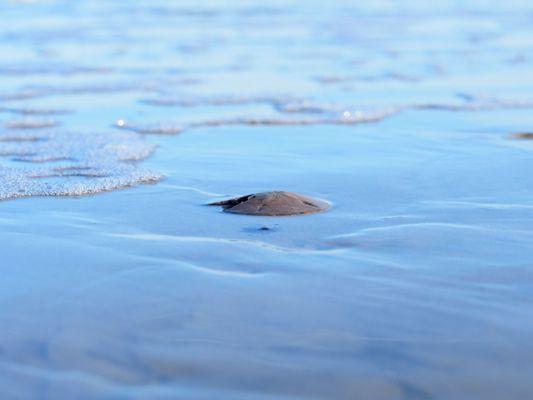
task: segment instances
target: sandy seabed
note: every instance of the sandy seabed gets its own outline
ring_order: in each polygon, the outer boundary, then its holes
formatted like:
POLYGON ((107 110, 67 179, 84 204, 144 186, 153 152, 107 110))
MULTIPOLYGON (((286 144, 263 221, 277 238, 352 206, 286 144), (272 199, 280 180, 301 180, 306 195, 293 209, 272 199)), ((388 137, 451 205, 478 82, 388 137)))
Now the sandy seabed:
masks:
POLYGON ((524 400, 532 397, 533 321, 533 143, 529 134, 533 129, 533 6, 527 2, 317 1, 229 2, 225 1, 40 1, 0 4, 0 245, 0 399, 211 399, 349 399, 524 400), (328 212, 296 217, 264 217, 229 214, 204 204, 241 195, 283 189, 332 202, 328 212))

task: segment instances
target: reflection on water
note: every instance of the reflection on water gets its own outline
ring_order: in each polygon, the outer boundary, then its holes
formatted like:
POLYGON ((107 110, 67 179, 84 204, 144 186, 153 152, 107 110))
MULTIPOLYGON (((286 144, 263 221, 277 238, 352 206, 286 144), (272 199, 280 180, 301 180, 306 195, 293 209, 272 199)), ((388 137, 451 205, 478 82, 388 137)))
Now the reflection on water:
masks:
POLYGON ((129 2, 37 0, 0 3, 0 198, 0 326, 0 398, 23 399, 526 399, 533 396, 531 383, 533 296, 532 164, 533 86, 533 9, 530 2, 446 1, 436 3, 406 1, 324 2, 275 1, 129 2), (256 217, 224 214, 206 204, 216 199, 271 190, 286 190, 332 201, 334 207, 324 214, 282 218, 256 217))

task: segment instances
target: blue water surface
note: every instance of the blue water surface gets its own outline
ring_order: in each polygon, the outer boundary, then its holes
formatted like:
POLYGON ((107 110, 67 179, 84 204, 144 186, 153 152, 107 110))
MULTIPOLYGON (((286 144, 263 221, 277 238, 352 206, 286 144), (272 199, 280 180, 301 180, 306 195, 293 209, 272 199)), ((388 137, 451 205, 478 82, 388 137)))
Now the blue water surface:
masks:
POLYGON ((0 278, 0 399, 15 399, 350 399, 523 400, 533 397, 533 142, 524 133, 533 132, 533 4, 529 1, 295 1, 103 1, 34 0, 0 2, 0 278), (203 204, 223 198, 268 190, 287 190, 329 200, 333 206, 327 213, 296 217, 260 217, 233 215, 203 204))

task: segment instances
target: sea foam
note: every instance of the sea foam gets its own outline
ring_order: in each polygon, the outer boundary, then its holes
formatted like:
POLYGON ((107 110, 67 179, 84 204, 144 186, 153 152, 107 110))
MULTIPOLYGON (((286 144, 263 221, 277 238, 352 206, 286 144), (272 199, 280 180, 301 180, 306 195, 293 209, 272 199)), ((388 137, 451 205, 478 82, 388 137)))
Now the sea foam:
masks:
POLYGON ((112 134, 71 132, 61 131, 53 132, 22 130, 0 130, 0 200, 32 196, 76 196, 90 194, 162 180, 162 174, 138 168, 135 162, 148 157, 153 151, 155 146, 146 142, 138 135, 127 132, 120 132, 112 134))

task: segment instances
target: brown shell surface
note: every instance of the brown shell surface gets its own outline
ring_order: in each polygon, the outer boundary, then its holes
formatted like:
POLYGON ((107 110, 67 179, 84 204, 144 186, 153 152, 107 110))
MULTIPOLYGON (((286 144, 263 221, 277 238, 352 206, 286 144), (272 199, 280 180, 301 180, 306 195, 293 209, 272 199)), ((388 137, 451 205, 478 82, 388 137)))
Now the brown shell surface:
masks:
POLYGON ((514 133, 510 136, 513 138, 518 139, 533 139, 533 132, 519 132, 518 133, 514 133))
POLYGON ((222 206, 225 212, 241 214, 267 216, 283 216, 308 214, 322 212, 328 209, 330 206, 327 202, 310 198, 309 197, 293 193, 281 191, 271 191, 243 196, 228 200, 209 204, 214 205, 222 206))

